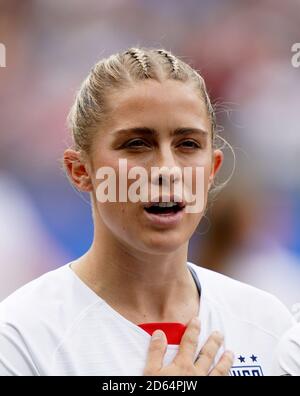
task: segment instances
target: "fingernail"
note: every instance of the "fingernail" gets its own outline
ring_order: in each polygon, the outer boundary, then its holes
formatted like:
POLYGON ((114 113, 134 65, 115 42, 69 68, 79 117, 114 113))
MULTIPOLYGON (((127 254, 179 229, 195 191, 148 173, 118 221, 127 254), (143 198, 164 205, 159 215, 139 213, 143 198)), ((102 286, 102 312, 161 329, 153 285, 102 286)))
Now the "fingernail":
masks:
POLYGON ((154 340, 163 339, 164 337, 164 332, 161 330, 157 330, 153 332, 152 336, 152 340, 154 340))

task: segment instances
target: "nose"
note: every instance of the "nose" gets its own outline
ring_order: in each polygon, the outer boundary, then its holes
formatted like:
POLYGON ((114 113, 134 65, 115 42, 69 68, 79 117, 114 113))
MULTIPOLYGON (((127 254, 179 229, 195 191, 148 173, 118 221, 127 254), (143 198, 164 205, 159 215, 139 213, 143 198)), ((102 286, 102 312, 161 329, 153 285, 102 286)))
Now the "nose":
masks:
POLYGON ((159 157, 156 162, 154 172, 152 172, 152 183, 161 186, 167 186, 170 181, 171 185, 181 181, 181 169, 178 165, 171 147, 168 145, 166 145, 160 149, 159 153, 159 157))

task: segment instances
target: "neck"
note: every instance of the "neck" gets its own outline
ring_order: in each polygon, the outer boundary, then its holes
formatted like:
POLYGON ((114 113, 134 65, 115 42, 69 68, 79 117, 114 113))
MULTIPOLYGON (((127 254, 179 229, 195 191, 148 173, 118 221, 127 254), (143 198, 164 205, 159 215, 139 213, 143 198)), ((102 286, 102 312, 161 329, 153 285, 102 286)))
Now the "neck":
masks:
POLYGON ((89 287, 112 307, 128 319, 135 323, 148 322, 180 322, 185 323, 198 313, 199 298, 197 289, 186 265, 188 244, 183 245, 176 251, 166 254, 152 254, 136 250, 115 239, 109 232, 101 230, 101 232, 95 232, 94 240, 88 252, 72 264, 72 268, 76 273, 89 287))

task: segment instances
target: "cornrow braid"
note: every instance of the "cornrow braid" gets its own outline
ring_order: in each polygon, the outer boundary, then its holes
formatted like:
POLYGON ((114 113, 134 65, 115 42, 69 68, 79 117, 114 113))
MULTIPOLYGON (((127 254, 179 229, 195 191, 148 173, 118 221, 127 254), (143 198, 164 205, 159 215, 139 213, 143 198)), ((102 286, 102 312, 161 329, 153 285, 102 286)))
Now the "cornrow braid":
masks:
POLYGON ((158 53, 166 58, 170 63, 172 68, 172 72, 177 73, 179 69, 179 64, 176 58, 169 52, 165 50, 160 49, 156 51, 158 53))
POLYGON ((213 138, 215 138, 216 132, 217 123, 215 110, 212 104, 208 93, 207 90, 204 78, 196 71, 194 69, 194 72, 198 78, 201 82, 202 86, 202 91, 204 98, 205 103, 207 107, 207 109, 211 119, 212 129, 213 138))
POLYGON ((145 77, 148 78, 149 76, 149 68, 150 66, 148 58, 146 54, 139 49, 137 48, 132 48, 128 50, 123 54, 127 54, 134 58, 134 60, 138 62, 142 69, 145 77))
POLYGON ((210 100, 203 77, 192 67, 175 56, 169 51, 157 48, 153 49, 131 47, 121 53, 113 54, 108 58, 100 60, 93 68, 77 93, 76 98, 68 117, 68 121, 73 137, 76 148, 88 153, 92 145, 94 137, 101 123, 105 121, 109 114, 110 105, 109 101, 112 88, 116 90, 126 88, 144 80, 154 80, 160 83, 166 80, 176 80, 185 83, 191 83, 195 89, 200 95, 204 103, 211 122, 212 140, 214 145, 218 136, 218 132, 216 126, 215 112, 210 100))

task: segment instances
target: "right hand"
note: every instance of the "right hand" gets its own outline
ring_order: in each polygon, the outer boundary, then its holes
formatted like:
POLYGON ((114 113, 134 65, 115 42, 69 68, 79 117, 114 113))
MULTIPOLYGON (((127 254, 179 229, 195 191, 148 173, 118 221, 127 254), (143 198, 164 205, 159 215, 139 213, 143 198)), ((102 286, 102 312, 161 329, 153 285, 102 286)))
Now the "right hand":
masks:
POLYGON ((163 366, 163 361, 167 346, 167 340, 164 332, 160 330, 156 330, 152 335, 149 348, 146 364, 143 375, 148 376, 227 376, 233 363, 233 353, 229 351, 225 351, 215 366, 211 368, 216 355, 223 342, 223 336, 218 332, 213 332, 205 343, 196 359, 194 357, 197 346, 198 338, 200 330, 200 324, 198 318, 194 318, 189 323, 180 343, 178 352, 172 362, 167 366, 163 366))

